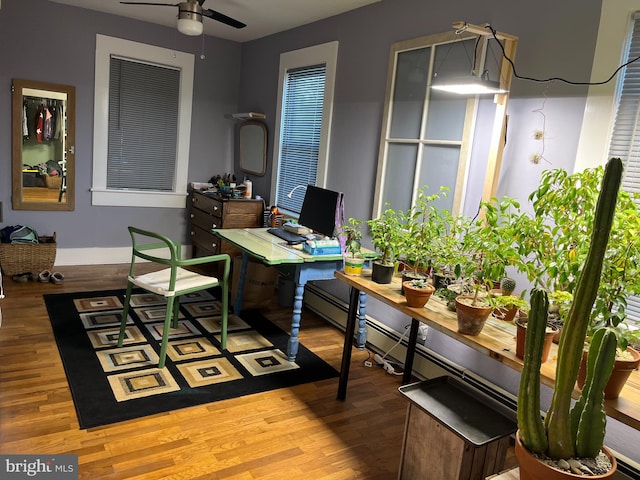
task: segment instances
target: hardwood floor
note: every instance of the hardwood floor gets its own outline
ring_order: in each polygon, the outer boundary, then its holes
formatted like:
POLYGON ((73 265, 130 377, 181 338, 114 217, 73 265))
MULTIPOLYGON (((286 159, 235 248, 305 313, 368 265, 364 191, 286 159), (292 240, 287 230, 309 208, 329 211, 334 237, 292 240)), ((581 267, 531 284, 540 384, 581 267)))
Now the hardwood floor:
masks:
MULTIPOLYGON (((0 301, 3 319, 0 335, 0 451, 4 454, 79 454, 79 479, 235 479, 240 480, 263 479, 374 479, 385 480, 397 478, 407 402, 398 392, 401 377, 390 376, 378 367, 363 367, 367 352, 354 349, 347 398, 345 402, 336 400, 338 378, 184 409, 88 430, 79 430, 73 403, 42 296, 46 293, 100 290, 125 287, 128 265, 57 267, 65 276, 64 284, 18 283, 4 276, 5 299, 0 301)), ((342 332, 305 310, 299 340, 339 371, 343 340, 342 332)), ((291 311, 273 304, 264 309, 264 315, 288 331, 291 311)))

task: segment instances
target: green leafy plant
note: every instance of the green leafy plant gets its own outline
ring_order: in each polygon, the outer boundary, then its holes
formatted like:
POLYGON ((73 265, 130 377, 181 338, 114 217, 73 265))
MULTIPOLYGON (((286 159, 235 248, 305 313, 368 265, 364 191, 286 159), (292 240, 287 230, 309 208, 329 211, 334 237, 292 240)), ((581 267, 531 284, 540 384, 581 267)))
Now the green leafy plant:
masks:
POLYGON ((345 225, 344 223, 338 227, 339 233, 345 237, 345 254, 352 257, 357 257, 362 256, 361 250, 362 232, 361 228, 363 222, 357 218, 350 217, 345 225))
POLYGON ((487 301, 492 307, 497 308, 510 308, 514 307, 525 312, 528 312, 530 308, 530 304, 528 300, 519 296, 507 295, 490 295, 487 299, 487 301))
MULTIPOLYGON (((511 228, 510 224, 512 217, 518 213, 519 205, 517 201, 509 197, 504 197, 500 200, 496 199, 481 203, 478 218, 472 222, 464 235, 462 243, 463 255, 459 264, 459 276, 471 279, 475 285, 473 306, 479 301, 479 293, 490 289, 494 282, 499 280, 505 276, 507 266, 515 264, 519 257, 516 248, 510 240, 511 228)), ((481 303, 488 303, 486 298, 481 303)))
POLYGON ((406 240, 407 231, 403 221, 403 217, 402 213, 390 208, 390 205, 387 203, 384 210, 379 217, 367 221, 372 242, 375 248, 380 254, 378 261, 384 265, 393 265, 395 262, 403 244, 406 240))
POLYGON ((542 346, 549 304, 546 289, 533 288, 518 400, 518 423, 520 439, 529 451, 544 454, 552 458, 565 459, 577 456, 594 458, 602 448, 605 434, 606 418, 603 404, 605 387, 615 361, 616 339, 615 333, 608 327, 601 328, 594 333, 590 344, 587 365, 587 378, 580 397, 572 408, 571 400, 580 364, 591 311, 599 291, 602 270, 610 267, 606 264, 607 245, 614 222, 616 204, 622 173, 622 161, 618 158, 613 158, 607 164, 594 213, 586 213, 593 216, 593 229, 590 236, 589 247, 579 274, 572 303, 564 325, 564 332, 559 342, 555 386, 549 410, 544 421, 540 418, 540 371, 542 346))
MULTIPOLYGON (((570 174, 561 169, 543 171, 539 186, 529 197, 534 213, 522 212, 511 219, 511 236, 520 255, 516 266, 534 285, 550 292, 561 291, 571 294, 575 293, 580 272, 588 251, 590 233, 593 229, 595 208, 604 174, 604 167, 598 167, 570 174)), ((626 325, 627 298, 632 295, 640 295, 640 264, 637 260, 640 254, 640 198, 636 195, 620 189, 616 204, 616 214, 612 225, 608 247, 604 258, 603 277, 600 283, 597 297, 590 315, 589 335, 604 326, 613 328, 620 347, 624 349, 630 341, 636 341, 638 335, 626 325)))
POLYGON ((405 263, 415 270, 420 270, 424 271, 429 267, 436 248, 433 242, 444 233, 444 225, 442 221, 443 210, 437 206, 437 201, 447 196, 450 188, 441 186, 437 192, 427 195, 428 185, 420 189, 415 204, 403 214, 402 222, 407 226, 400 245, 400 250, 404 257, 405 263))

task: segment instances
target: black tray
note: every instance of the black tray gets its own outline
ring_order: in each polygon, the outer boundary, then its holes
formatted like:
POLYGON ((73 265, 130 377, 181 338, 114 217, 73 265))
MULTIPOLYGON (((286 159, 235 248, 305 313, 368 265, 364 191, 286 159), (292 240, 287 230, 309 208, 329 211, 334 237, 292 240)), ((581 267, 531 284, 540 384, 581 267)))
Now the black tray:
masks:
POLYGON ((472 387, 452 377, 444 376, 425 381, 398 387, 401 393, 444 426, 459 436, 477 446, 485 444, 514 433, 517 429, 517 423, 508 414, 505 407, 472 387))

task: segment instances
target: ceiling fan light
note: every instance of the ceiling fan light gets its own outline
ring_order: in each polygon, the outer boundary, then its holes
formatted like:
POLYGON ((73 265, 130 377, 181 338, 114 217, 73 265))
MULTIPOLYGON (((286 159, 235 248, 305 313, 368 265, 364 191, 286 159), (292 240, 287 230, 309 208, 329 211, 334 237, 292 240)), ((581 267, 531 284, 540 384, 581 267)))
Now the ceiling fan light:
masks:
POLYGON ((464 95, 491 94, 500 94, 509 92, 501 87, 499 82, 472 75, 460 77, 453 77, 445 79, 440 79, 436 78, 432 83, 431 88, 437 90, 464 95))
POLYGON ((203 23, 200 21, 188 18, 178 18, 177 23, 177 28, 179 32, 185 35, 192 36, 200 36, 203 32, 203 23))

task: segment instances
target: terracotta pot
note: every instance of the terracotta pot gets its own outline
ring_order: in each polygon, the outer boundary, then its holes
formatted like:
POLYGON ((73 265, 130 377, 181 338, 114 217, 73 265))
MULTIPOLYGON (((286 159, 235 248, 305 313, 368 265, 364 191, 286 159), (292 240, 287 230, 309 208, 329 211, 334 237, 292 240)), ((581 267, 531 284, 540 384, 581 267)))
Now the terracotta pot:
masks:
POLYGON ((482 330, 487 319, 491 313, 492 307, 481 302, 477 306, 473 306, 463 300, 468 299, 473 299, 473 295, 461 295, 456 298, 456 312, 458 324, 458 332, 464 334, 474 336, 478 335, 482 330))
MULTIPOLYGON (((516 357, 522 359, 524 358, 525 343, 526 335, 526 319, 515 319, 516 330, 516 357)), ((544 363, 548 360, 549 352, 555 336, 559 330, 547 328, 545 334, 545 339, 543 345, 541 362, 544 363)))
POLYGON ((372 262, 372 280, 376 283, 383 284, 387 284, 391 283, 393 277, 394 269, 394 265, 386 265, 376 261, 372 262))
POLYGON ((409 281, 415 279, 419 279, 428 280, 428 274, 414 270, 408 270, 406 269, 402 271, 401 295, 404 295, 404 287, 403 285, 405 281, 409 281))
POLYGON ((560 480, 575 479, 590 480, 607 479, 611 478, 615 475, 617 468, 617 461, 609 449, 603 446, 603 451, 611 461, 612 467, 607 474, 591 476, 577 475, 556 469, 540 461, 529 452, 521 443, 518 430, 516 434, 515 451, 515 455, 519 465, 519 472, 520 480, 560 480))
MULTIPOLYGON (((493 312, 493 316, 498 319, 504 321, 511 322, 515 317, 519 309, 517 306, 505 307, 496 307, 493 312)), ((489 293, 492 297, 503 296, 502 289, 492 289, 489 293)), ((512 296, 518 296, 517 294, 512 296)))
MULTIPOLYGON (((631 347, 627 347, 627 351, 634 356, 634 360, 624 360, 616 359, 613 370, 604 391, 605 399, 613 399, 617 398, 633 370, 637 369, 640 364, 640 353, 631 347)), ((586 367, 587 351, 583 351, 582 361, 578 375, 577 383, 579 388, 582 389, 586 378, 586 367)))
POLYGON ((417 288, 412 286, 411 281, 403 282, 404 294, 406 298, 407 302, 407 306, 417 308, 425 307, 424 306, 427 302, 435 290, 435 286, 428 284, 423 288, 417 288))

